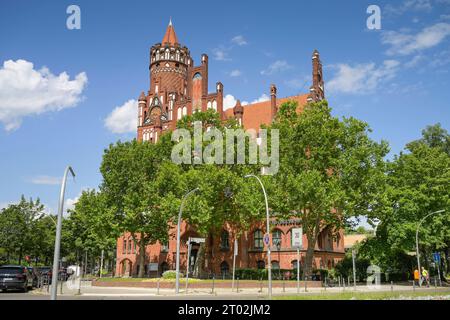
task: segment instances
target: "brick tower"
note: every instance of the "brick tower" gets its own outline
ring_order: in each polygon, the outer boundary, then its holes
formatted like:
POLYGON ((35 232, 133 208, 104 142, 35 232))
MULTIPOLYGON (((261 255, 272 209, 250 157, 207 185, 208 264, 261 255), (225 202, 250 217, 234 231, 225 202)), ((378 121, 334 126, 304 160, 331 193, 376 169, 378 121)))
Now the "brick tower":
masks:
POLYGON ((156 44, 150 48, 150 88, 146 96, 143 91, 139 98, 138 109, 138 140, 156 142, 163 131, 175 129, 176 121, 197 110, 204 111, 210 107, 215 110, 223 117, 223 85, 219 81, 216 85, 216 92, 208 95, 208 58, 207 54, 202 54, 200 66, 194 66, 194 62, 190 55, 189 49, 179 43, 172 21, 170 21, 161 43, 156 44))

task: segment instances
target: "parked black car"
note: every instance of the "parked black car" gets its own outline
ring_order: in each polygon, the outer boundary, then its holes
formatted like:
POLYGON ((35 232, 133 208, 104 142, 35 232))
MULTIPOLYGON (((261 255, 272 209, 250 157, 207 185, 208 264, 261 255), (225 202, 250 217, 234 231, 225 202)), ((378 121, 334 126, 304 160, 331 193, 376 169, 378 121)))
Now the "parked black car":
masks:
POLYGON ((25 266, 15 265, 4 265, 0 267, 0 288, 3 292, 9 289, 19 289, 23 291, 23 292, 27 292, 29 288, 33 288, 33 278, 31 274, 25 266))

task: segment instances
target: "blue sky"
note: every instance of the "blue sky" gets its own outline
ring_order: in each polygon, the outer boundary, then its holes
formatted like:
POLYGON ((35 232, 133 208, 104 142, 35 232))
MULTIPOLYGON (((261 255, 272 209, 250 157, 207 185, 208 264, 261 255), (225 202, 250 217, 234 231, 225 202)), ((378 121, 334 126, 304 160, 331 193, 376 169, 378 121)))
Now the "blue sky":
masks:
POLYGON ((120 139, 125 140, 134 138, 132 107, 140 92, 149 90, 148 55, 150 46, 161 41, 171 16, 179 41, 189 47, 197 64, 203 52, 210 56, 209 73, 210 89, 218 80, 223 83, 228 102, 238 99, 250 102, 268 95, 271 82, 277 84, 279 97, 306 92, 310 85, 311 53, 315 48, 320 51, 324 69, 326 95, 337 116, 352 116, 368 122, 373 129, 372 138, 389 140, 393 154, 398 153, 406 143, 419 137, 421 131, 426 125, 440 122, 445 129, 450 130, 450 0, 360 1, 194 1, 157 1, 21 1, 3 0, 0 5, 0 206, 19 200, 21 194, 32 198, 40 197, 51 212, 56 210, 59 191, 59 181, 66 165, 71 164, 77 174, 75 183, 69 182, 67 189, 68 203, 73 202, 83 189, 97 187, 101 181, 99 167, 104 148, 120 139), (69 30, 66 26, 66 9, 71 3, 81 7, 81 30, 69 30), (368 30, 366 9, 371 3, 381 7, 381 30, 368 30))

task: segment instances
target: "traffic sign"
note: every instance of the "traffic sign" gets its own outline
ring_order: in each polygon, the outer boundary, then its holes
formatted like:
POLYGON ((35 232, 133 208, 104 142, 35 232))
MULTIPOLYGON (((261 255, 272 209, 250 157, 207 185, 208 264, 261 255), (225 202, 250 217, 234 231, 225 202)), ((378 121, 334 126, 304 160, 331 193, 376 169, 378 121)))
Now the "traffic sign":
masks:
POLYGON ((433 252, 433 259, 436 263, 440 263, 441 257, 439 252, 435 252, 434 254, 433 252))
POLYGON ((201 238, 189 237, 188 241, 191 243, 203 243, 205 242, 205 238, 201 238))
POLYGON ((303 238, 302 232, 302 228, 293 228, 292 231, 292 246, 296 248, 301 248, 302 246, 302 236, 303 238))
POLYGON ((264 236, 263 240, 265 245, 268 246, 270 241, 270 237, 268 233, 267 232, 264 236))

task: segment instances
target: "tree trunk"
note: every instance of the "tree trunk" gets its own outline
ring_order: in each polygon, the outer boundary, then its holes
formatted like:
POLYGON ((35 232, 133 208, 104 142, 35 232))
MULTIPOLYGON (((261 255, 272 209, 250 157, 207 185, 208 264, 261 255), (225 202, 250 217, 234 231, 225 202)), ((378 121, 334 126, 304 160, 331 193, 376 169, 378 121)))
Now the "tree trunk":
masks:
POLYGON ((21 264, 23 251, 22 246, 19 251, 18 264, 20 265, 21 264))
POLYGON ((145 273, 145 242, 144 235, 142 232, 141 235, 139 242, 139 271, 138 276, 139 278, 143 278, 145 273))
POLYGON ((206 252, 204 243, 201 243, 199 249, 194 267, 194 276, 195 278, 199 278, 203 273, 203 268, 205 257, 206 252))
POLYGON ((309 238, 308 236, 308 246, 306 252, 305 262, 304 271, 304 276, 310 277, 312 273, 312 264, 314 255, 315 243, 314 238, 309 238))

